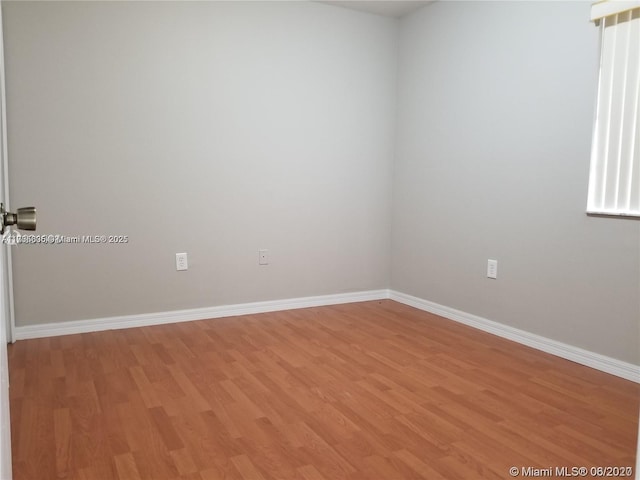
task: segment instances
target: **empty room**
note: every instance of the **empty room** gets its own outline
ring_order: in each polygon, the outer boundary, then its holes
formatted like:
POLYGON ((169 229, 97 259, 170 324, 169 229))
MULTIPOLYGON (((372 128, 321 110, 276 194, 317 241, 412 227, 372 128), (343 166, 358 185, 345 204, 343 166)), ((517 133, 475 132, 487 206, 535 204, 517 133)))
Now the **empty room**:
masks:
POLYGON ((637 477, 640 391, 640 1, 56 1, 2 0, 0 30, 0 237, 0 480, 406 480, 637 477))

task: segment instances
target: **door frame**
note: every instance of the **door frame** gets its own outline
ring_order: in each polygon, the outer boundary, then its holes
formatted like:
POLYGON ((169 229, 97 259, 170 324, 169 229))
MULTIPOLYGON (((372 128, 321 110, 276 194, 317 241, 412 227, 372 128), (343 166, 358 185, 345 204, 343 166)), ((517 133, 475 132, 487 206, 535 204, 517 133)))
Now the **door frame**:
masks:
MULTIPOLYGON (((12 479, 11 431, 10 420, 9 381, 7 341, 14 342, 14 325, 12 291, 12 281, 10 265, 11 253, 8 245, 0 244, 0 381, 0 478, 7 480, 12 479)), ((0 174, 2 178, 0 185, 0 199, 8 206, 8 183, 6 109, 4 55, 2 7, 0 2, 0 122, 1 126, 0 139, 0 174)))
MULTIPOLYGON (((0 188, 0 195, 7 211, 10 211, 8 161, 6 99, 5 69, 4 52, 3 16, 0 1, 0 111, 1 141, 0 163, 1 169, 2 185, 0 188)), ((8 304, 4 308, 7 313, 6 324, 6 338, 9 343, 15 343, 15 324, 12 271, 12 252, 10 247, 6 246, 4 255, 5 263, 2 267, 2 271, 5 281, 4 287, 6 291, 1 291, 8 304)))

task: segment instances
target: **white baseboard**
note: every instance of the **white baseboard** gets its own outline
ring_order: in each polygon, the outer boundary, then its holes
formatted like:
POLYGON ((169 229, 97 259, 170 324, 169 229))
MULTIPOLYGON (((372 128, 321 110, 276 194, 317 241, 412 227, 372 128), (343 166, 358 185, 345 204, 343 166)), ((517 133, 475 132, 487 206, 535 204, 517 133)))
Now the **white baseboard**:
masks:
POLYGON ((403 293, 391 290, 388 295, 390 299, 484 331, 557 356, 640 384, 640 366, 629 363, 583 349, 499 323, 474 315, 403 293))
POLYGON ((25 326, 17 326, 15 330, 15 338, 19 340, 120 329, 191 321, 278 311, 384 299, 389 299, 389 290, 377 290, 278 300, 229 305, 145 314, 138 314, 122 316, 25 326))
POLYGON ((147 326, 278 311, 384 299, 390 299, 413 307, 519 343, 598 370, 640 383, 640 366, 635 365, 531 333, 416 297, 392 290, 377 290, 319 296, 267 301, 184 310, 112 317, 75 321, 15 327, 15 338, 19 340, 147 326))

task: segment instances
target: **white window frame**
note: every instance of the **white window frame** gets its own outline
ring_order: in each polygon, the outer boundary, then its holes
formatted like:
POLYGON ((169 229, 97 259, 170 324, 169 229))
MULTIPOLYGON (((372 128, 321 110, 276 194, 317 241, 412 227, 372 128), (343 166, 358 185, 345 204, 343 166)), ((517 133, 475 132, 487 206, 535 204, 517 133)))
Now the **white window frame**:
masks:
POLYGON ((627 1, 610 0, 593 4, 591 19, 600 27, 601 47, 596 114, 594 125, 587 208, 587 214, 640 217, 640 0, 627 1))

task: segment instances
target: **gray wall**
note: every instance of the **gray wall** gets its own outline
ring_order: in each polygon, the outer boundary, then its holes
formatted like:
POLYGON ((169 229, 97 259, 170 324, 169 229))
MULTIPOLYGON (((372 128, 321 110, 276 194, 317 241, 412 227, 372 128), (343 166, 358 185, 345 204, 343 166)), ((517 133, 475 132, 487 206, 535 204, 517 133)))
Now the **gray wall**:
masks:
POLYGON ((588 2, 437 2, 399 22, 355 12, 309 2, 61 3, 4 2, 12 206, 35 204, 39 209, 39 233, 130 235, 127 246, 24 246, 13 248, 17 322, 24 325, 391 287, 397 290, 632 363, 640 364, 640 221, 586 217, 585 208, 597 65, 597 31, 588 20, 588 2), (175 272, 174 253, 188 251, 190 271, 175 272), (499 260, 499 279, 485 278, 487 257, 499 260), (257 248, 271 249, 271 266, 257 266, 257 248))
POLYGON ((2 2, 5 24, 8 124, 12 206, 37 205, 40 234, 127 234, 131 241, 126 245, 19 246, 14 249, 15 300, 17 325, 24 325, 365 290, 389 286, 391 169, 395 115, 397 21, 315 3, 299 2, 2 2), (175 252, 189 253, 190 270, 175 272, 175 252), (270 249, 271 266, 258 267, 257 249, 270 249))
POLYGON ((398 151, 395 165, 391 284, 394 289, 544 336, 636 364, 640 363, 640 221, 586 217, 585 212, 597 68, 598 30, 588 21, 590 4, 583 2, 437 2, 401 22, 400 53, 398 151), (487 258, 499 260, 498 280, 486 279, 487 258))

